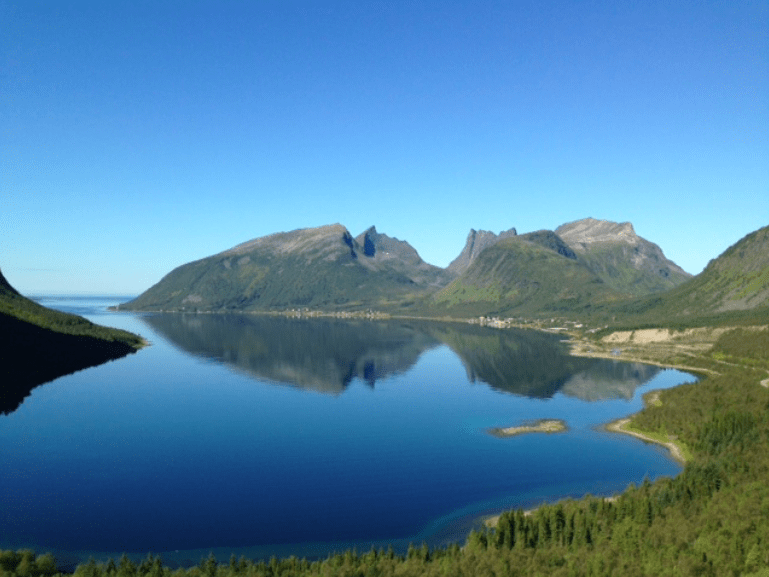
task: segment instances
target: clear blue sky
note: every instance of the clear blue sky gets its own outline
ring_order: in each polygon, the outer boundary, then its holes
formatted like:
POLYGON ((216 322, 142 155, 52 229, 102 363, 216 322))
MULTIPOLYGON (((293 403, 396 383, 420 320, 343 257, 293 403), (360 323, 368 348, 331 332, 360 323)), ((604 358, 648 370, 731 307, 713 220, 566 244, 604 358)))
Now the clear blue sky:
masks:
POLYGON ((632 222, 638 234, 660 245, 668 257, 693 274, 748 232, 769 224, 769 1, 634 1, 379 1, 355 0, 150 1, 0 0, 0 269, 21 293, 88 293, 139 294, 177 266, 270 233, 340 222, 356 235, 373 224, 381 232, 410 242, 426 261, 445 267, 462 249, 469 229, 534 231, 587 217, 632 222))

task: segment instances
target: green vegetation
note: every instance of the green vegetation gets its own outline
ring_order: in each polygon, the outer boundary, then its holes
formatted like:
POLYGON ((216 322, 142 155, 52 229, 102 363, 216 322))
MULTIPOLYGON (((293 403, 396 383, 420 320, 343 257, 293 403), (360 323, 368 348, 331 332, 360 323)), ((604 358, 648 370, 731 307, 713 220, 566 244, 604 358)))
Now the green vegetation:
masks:
POLYGON ((544 236, 528 241, 525 236, 504 239, 485 249, 462 275, 433 297, 431 312, 436 316, 446 315, 457 316, 478 316, 482 315, 507 316, 519 315, 540 316, 564 313, 583 313, 600 303, 605 303, 621 298, 583 264, 558 252, 551 247, 542 245, 550 238, 544 236))
POLYGON ((713 347, 712 354, 715 359, 720 361, 743 364, 749 364, 769 369, 769 329, 760 330, 745 328, 739 328, 725 333, 719 337, 713 347))
POLYGON ((688 280, 691 276, 672 270, 666 275, 654 274, 657 272, 637 268, 633 266, 632 259, 633 248, 623 243, 602 243, 579 255, 580 259, 603 280, 606 284, 619 293, 637 296, 663 292, 671 289, 688 280))
POLYGON ((138 336, 125 331, 96 325, 81 317, 47 309, 19 294, 0 273, 0 349, 3 355, 3 379, 0 385, 0 414, 14 411, 35 386, 75 371, 124 356, 137 350, 144 345, 144 341, 138 336))
POLYGON ((690 326, 694 323, 713 326, 733 324, 754 324, 765 322, 769 315, 769 227, 765 227, 746 236, 715 259, 711 261, 703 272, 685 283, 661 295, 642 298, 618 305, 606 313, 622 318, 624 322, 642 322, 647 324, 672 323, 690 326))
MULTIPOLYGON (((143 342, 141 338, 129 332, 94 324, 81 317, 49 309, 38 304, 33 301, 22 296, 8 283, 0 272, 0 324, 15 321, 24 322, 39 328, 66 335, 91 337, 110 342, 121 342, 136 348, 143 346, 143 342)), ((4 330, 2 334, 8 334, 8 330, 4 330)))
POLYGON ((332 226, 301 230, 264 237, 216 255, 178 267, 133 301, 119 306, 124 310, 157 310, 179 312, 211 311, 216 312, 288 311, 295 309, 334 311, 365 310, 370 309, 387 310, 423 297, 437 284, 448 282, 449 275, 443 270, 423 262, 408 244, 369 230, 360 238, 362 245, 341 225, 332 226))

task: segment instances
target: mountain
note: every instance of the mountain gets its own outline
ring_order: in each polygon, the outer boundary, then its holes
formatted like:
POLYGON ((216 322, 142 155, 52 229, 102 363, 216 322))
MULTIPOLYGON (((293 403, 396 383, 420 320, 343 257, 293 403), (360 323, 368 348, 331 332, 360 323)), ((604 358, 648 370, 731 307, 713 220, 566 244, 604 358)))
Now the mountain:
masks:
POLYGON ((424 262, 409 244, 378 233, 373 226, 356 239, 340 224, 274 234, 255 239, 218 254, 176 268, 137 298, 118 307, 126 310, 200 311, 263 311, 302 308, 330 310, 364 310, 368 308, 386 309, 419 298, 444 281, 445 272, 424 262))
POLYGON ((574 251, 553 231, 543 230, 522 234, 519 238, 539 245, 545 248, 552 250, 560 255, 572 260, 577 260, 578 258, 574 251))
POLYGON ((364 256, 368 257, 373 265, 378 265, 382 268, 389 268, 411 278, 415 283, 426 286, 444 286, 455 277, 450 271, 424 262, 416 251, 408 242, 399 240, 378 232, 374 225, 354 239, 362 249, 364 256))
POLYGON ((465 271, 479 254, 486 248, 506 238, 516 236, 517 232, 514 227, 506 231, 503 231, 498 235, 493 232, 482 230, 477 231, 472 228, 469 233, 464 247, 461 253, 448 265, 447 270, 454 275, 459 275, 465 271))
POLYGON ((747 235, 709 263, 701 273, 683 284, 661 295, 635 300, 617 307, 618 314, 639 316, 650 323, 666 320, 692 318, 730 314, 735 317, 749 317, 755 320, 759 318, 769 319, 769 225, 747 235))
POLYGON ((82 317, 48 309, 26 298, 16 291, 0 272, 0 349, 3 361, 0 370, 0 412, 7 413, 15 410, 34 387, 67 374, 114 359, 122 357, 137 350, 144 344, 141 338, 125 331, 95 325, 82 317))
POLYGON ((669 290, 688 280, 692 276, 665 257, 660 247, 637 235, 630 222, 618 223, 590 218, 581 220, 565 224, 557 228, 555 232, 579 257, 596 274, 610 287, 620 293, 637 296, 669 290))
POLYGON ((433 314, 459 316, 490 315, 534 315, 583 311, 597 304, 616 300, 620 296, 583 262, 553 232, 542 231, 526 235, 516 236, 501 240, 483 250, 460 276, 432 297, 433 314))
POLYGON ((689 276, 665 257, 660 248, 636 235, 631 225, 587 219, 561 226, 556 232, 545 230, 519 235, 514 227, 498 234, 471 229, 462 252, 445 270, 424 262, 411 244, 380 232, 373 226, 355 237, 341 224, 283 232, 251 240, 223 252, 176 268, 136 299, 119 307, 124 310, 185 311, 284 311, 298 308, 328 311, 375 310, 459 316, 485 314, 501 310, 530 314, 580 311, 626 297, 660 291, 689 276))

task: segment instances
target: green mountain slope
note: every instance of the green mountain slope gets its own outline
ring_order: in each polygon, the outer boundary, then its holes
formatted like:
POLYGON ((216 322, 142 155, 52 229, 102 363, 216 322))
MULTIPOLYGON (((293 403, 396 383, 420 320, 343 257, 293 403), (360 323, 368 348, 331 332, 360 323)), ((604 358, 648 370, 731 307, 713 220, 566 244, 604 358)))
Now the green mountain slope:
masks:
POLYGON ((0 273, 0 349, 3 361, 0 370, 0 412, 6 413, 14 410, 35 386, 73 372, 124 356, 135 351, 144 344, 141 338, 128 332, 96 325, 81 317, 47 309, 19 294, 0 273))
POLYGON ((453 316, 494 315, 536 315, 584 311, 597 304, 617 299, 618 295, 595 274, 568 251, 568 257, 557 250, 563 246, 553 233, 532 233, 502 240, 484 250, 460 277, 434 295, 431 305, 433 314, 448 314, 453 316))
POLYGON ((660 247, 637 235, 630 222, 618 223, 588 218, 559 226, 555 231, 577 254, 581 260, 609 286, 620 293, 637 296, 669 290, 692 278, 689 274, 665 257, 660 247))
POLYGON ((216 255, 178 267, 136 299, 119 307, 126 310, 198 311, 264 311, 303 308, 330 310, 359 310, 369 308, 385 309, 423 295, 433 286, 440 283, 444 271, 423 262, 408 244, 377 233, 373 227, 361 237, 363 246, 340 224, 270 235, 253 240, 216 255), (382 246, 397 248, 396 254, 389 256, 382 246))
POLYGON ((704 271, 687 282, 661 295, 637 299, 613 308, 615 314, 638 323, 655 324, 705 318, 714 319, 718 317, 758 321, 769 319, 769 225, 747 235, 709 263, 704 271))
POLYGON ((454 275, 458 275, 464 272, 470 265, 475 258, 486 248, 503 239, 512 237, 518 235, 515 227, 508 230, 500 232, 499 235, 489 231, 471 229, 466 240, 465 246, 461 252, 447 267, 447 271, 454 275))

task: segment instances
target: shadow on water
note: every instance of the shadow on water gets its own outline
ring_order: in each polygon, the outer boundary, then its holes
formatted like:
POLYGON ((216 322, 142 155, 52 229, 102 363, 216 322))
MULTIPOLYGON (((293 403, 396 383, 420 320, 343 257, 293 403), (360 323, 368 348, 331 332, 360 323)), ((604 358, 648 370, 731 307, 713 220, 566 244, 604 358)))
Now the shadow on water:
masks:
POLYGON ((480 381, 501 392, 536 398, 551 398, 557 391, 584 400, 632 398, 635 389, 659 372, 658 367, 569 356, 560 336, 529 330, 500 330, 471 324, 418 321, 358 321, 327 319, 299 319, 245 315, 156 314, 142 317, 142 321, 177 347, 193 355, 217 360, 254 377, 322 393, 341 394, 356 377, 374 388, 376 381, 410 369, 424 351, 446 345, 458 355, 471 382, 480 381))
POLYGON ((106 341, 92 337, 61 334, 23 322, 6 315, 0 315, 0 348, 3 352, 2 366, 0 370, 2 381, 0 388, 0 413, 7 415, 15 411, 35 387, 80 370, 101 364, 105 362, 123 357, 137 350, 124 343, 106 341))

